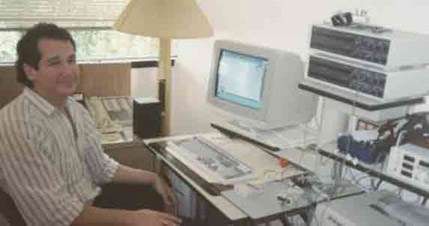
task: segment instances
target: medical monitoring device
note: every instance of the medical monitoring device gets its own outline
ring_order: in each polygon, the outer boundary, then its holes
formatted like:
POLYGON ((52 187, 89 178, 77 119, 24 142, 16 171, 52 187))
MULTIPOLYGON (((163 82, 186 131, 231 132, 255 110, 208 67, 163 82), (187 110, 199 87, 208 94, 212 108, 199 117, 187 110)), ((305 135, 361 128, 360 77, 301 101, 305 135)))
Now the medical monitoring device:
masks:
POLYGON ((425 148, 409 143, 399 146, 392 147, 390 152, 388 161, 387 174, 418 187, 423 188, 421 189, 429 190, 429 151, 425 148))
POLYGON ((429 72, 428 68, 429 60, 429 52, 425 50, 429 43, 429 37, 426 35, 389 29, 377 26, 360 24, 351 24, 347 26, 335 26, 325 24, 312 26, 310 42, 310 56, 306 78, 310 80, 331 85, 339 90, 343 90, 380 101, 389 101, 404 98, 420 97, 426 95, 429 89, 429 72))
POLYGON ((319 52, 341 58, 383 67, 387 70, 394 69, 398 67, 419 65, 429 62, 429 53, 426 47, 429 46, 429 39, 427 35, 395 30, 382 27, 363 24, 354 23, 348 26, 334 26, 326 24, 313 25, 311 33, 310 47, 312 51, 319 52))
POLYGON ((429 70, 424 67, 420 67, 412 69, 406 70, 387 71, 361 64, 344 61, 324 55, 310 55, 307 77, 319 82, 331 85, 350 92, 357 92, 362 95, 375 99, 386 100, 396 99, 415 96, 422 96, 428 94, 429 82, 429 70))

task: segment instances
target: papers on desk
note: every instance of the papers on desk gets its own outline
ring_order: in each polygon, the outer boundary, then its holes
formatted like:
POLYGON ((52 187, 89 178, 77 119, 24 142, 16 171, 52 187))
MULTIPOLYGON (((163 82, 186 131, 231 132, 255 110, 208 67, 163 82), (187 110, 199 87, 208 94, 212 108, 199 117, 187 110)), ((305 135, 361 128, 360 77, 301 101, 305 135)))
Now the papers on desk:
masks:
POLYGON ((104 97, 86 97, 85 102, 87 107, 91 114, 95 122, 97 129, 101 134, 102 142, 104 144, 109 144, 127 142, 132 142, 133 140, 132 101, 131 97, 126 96, 104 97))

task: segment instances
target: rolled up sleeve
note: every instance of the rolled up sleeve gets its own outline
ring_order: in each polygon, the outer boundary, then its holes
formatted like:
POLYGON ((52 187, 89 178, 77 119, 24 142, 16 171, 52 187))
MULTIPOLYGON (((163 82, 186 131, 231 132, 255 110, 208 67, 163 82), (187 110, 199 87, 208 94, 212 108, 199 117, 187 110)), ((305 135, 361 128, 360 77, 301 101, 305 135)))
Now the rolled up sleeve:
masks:
POLYGON ((94 180, 97 184, 103 184, 108 183, 112 181, 117 170, 119 166, 119 163, 105 154, 101 144, 101 137, 100 133, 96 129, 95 124, 88 112, 84 115, 85 135, 86 140, 84 148, 85 158, 86 163, 90 170, 92 176, 94 180))

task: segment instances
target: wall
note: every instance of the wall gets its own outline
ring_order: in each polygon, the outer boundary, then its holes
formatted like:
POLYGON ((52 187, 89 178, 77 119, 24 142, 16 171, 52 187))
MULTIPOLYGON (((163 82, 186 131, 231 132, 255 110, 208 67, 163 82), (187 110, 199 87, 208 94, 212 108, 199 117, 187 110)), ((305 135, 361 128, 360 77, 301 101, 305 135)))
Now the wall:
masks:
POLYGON ((157 96, 157 77, 156 79, 157 73, 157 68, 137 68, 131 70, 131 95, 135 97, 150 97, 157 96))
POLYGON ((307 52, 310 25, 314 23, 320 23, 324 21, 329 21, 330 16, 339 11, 353 11, 357 9, 367 10, 370 18, 370 23, 403 30, 429 34, 429 25, 428 21, 429 1, 425 0, 380 0, 374 1, 366 0, 327 0, 319 1, 303 0, 299 1, 285 0, 199 0, 199 5, 206 14, 215 31, 215 36, 211 38, 178 41, 177 48, 178 59, 173 76, 172 134, 183 134, 210 131, 209 124, 211 120, 219 117, 211 106, 207 105, 205 98, 205 89, 207 84, 211 61, 212 48, 215 39, 229 39, 271 47, 290 50, 300 54, 303 60, 307 59, 307 52))

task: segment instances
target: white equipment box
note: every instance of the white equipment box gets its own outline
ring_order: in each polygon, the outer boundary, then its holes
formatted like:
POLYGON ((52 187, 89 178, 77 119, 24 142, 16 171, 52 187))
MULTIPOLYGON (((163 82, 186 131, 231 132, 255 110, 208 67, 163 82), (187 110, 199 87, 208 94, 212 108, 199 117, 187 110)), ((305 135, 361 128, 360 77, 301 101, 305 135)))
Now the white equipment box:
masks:
POLYGON ((377 204, 382 197, 387 194, 384 192, 373 192, 335 200, 326 203, 318 204, 315 213, 311 222, 311 226, 361 226, 365 225, 390 226, 398 226, 402 225, 394 219, 389 217, 377 208, 377 204))
POLYGON ((429 70, 425 67, 412 68, 405 70, 387 71, 371 67, 356 63, 352 63, 321 55, 310 55, 309 64, 306 78, 317 82, 326 84, 337 87, 352 94, 354 93, 378 100, 393 100, 406 97, 421 96, 427 95, 429 88, 429 70))
POLYGON ((394 177, 411 184, 422 189, 429 190, 429 150, 419 146, 411 144, 404 144, 404 145, 392 147, 389 156, 387 171, 388 174, 394 177))
POLYGON ((429 39, 428 35, 414 33, 395 30, 370 25, 353 23, 349 26, 315 25, 313 25, 311 35, 310 47, 313 51, 327 54, 355 61, 367 63, 376 66, 381 66, 388 70, 402 66, 418 65, 429 62, 429 52, 426 47, 429 46, 429 39))

